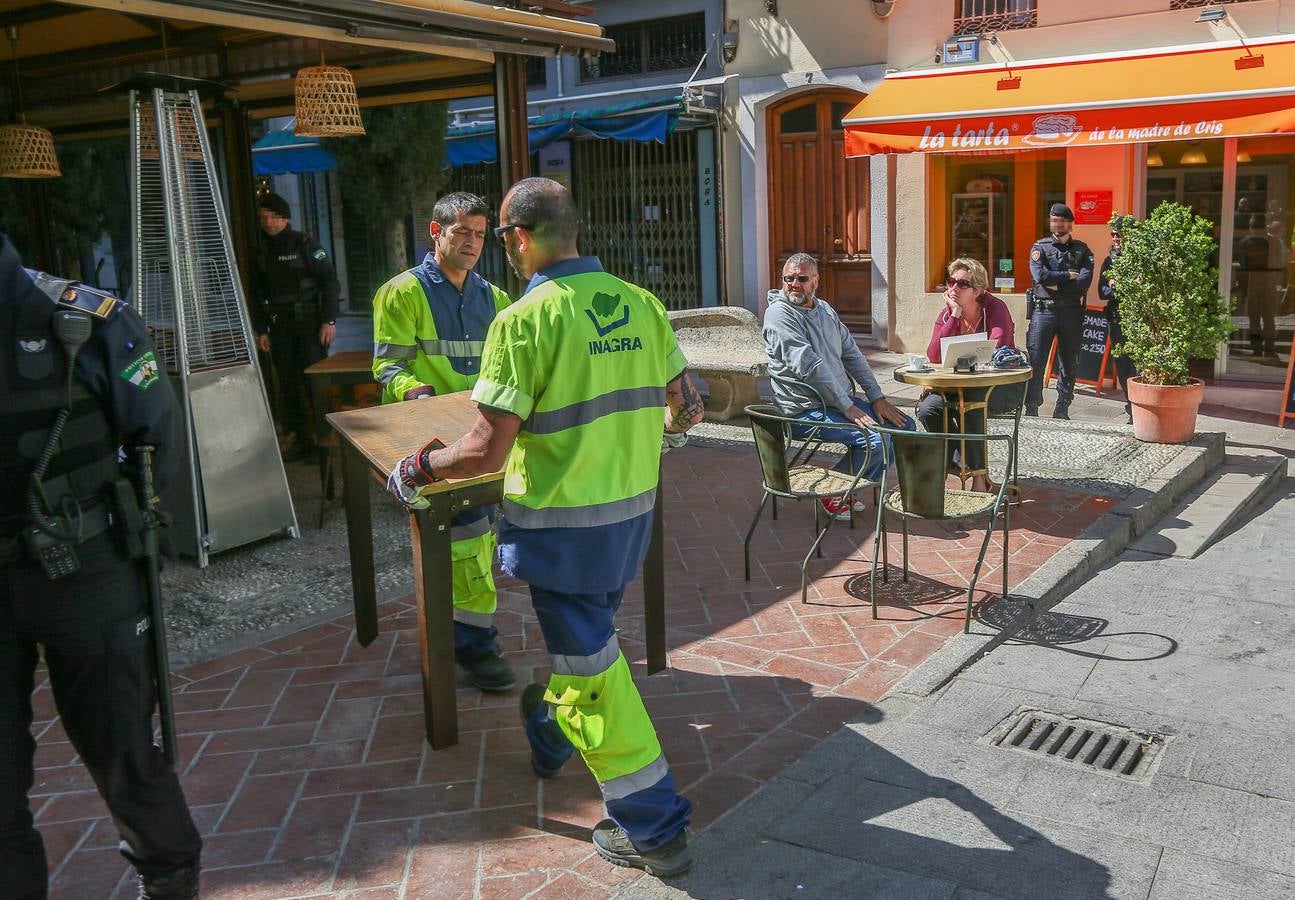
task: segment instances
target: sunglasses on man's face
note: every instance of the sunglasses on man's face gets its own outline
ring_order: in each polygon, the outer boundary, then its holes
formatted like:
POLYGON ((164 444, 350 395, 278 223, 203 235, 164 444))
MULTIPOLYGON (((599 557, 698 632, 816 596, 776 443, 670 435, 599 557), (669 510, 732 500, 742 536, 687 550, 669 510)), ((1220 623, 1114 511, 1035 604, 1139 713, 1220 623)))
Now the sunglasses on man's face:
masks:
POLYGON ((974 288, 974 283, 965 279, 958 279, 950 278, 947 282, 948 288, 967 289, 974 288))
POLYGON ((505 237, 508 232, 517 228, 523 228, 527 230, 532 230, 531 226, 525 223, 518 222, 501 225, 492 229, 494 235, 502 244, 505 240, 505 237))
POLYGON ((797 282, 804 284, 810 280, 811 276, 802 274, 798 275, 783 275, 782 277, 783 283, 790 284, 797 282))

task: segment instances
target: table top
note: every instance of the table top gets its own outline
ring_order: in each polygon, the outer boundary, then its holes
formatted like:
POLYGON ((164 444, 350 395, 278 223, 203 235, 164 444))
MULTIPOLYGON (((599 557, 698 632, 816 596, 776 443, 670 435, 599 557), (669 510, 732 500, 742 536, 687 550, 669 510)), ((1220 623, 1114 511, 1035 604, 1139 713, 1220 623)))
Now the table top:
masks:
POLYGON ((372 375, 372 350, 338 352, 329 356, 305 369, 305 375, 342 374, 358 374, 362 373, 372 375))
POLYGON ((971 373, 956 373, 951 370, 935 368, 920 372, 911 371, 905 365, 895 368, 894 375, 895 380, 901 383, 926 387, 939 390, 964 388, 998 386, 1026 381, 1030 378, 1033 370, 1028 366, 1015 369, 1003 369, 983 368, 971 373))
MULTIPOLYGON (((402 458, 416 451, 433 438, 438 438, 448 446, 469 431, 477 419, 478 407, 470 398, 470 392, 465 391, 428 398, 327 414, 327 420, 340 436, 363 455, 376 472, 385 477, 402 458)), ((470 478, 437 482, 424 490, 425 495, 502 479, 502 471, 470 478)))

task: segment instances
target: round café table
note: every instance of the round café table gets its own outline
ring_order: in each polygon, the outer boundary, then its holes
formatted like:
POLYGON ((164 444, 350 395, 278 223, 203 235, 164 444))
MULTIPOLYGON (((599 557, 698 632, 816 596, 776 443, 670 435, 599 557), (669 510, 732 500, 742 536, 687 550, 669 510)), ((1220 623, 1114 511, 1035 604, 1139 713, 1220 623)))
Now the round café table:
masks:
MULTIPOLYGON (((994 388, 1028 381, 1033 369, 1028 366, 1012 369, 980 368, 970 373, 957 373, 952 370, 933 367, 920 372, 901 365, 893 371, 895 380, 900 383, 920 386, 943 395, 946 399, 943 430, 947 433, 953 431, 949 426, 949 408, 956 403, 959 421, 964 429, 968 411, 981 411, 984 415, 987 430, 989 417, 988 411, 989 399, 994 388), (964 391, 974 388, 985 389, 983 398, 968 401, 964 391)), ((969 469, 966 465, 966 441, 962 440, 958 466, 951 469, 951 473, 957 475, 964 490, 968 481, 975 475, 989 475, 988 468, 969 469)), ((1016 409, 1012 443, 1013 455, 1017 454, 1021 408, 1019 403, 1016 409)), ((1018 503, 1021 496, 1015 478, 1009 487, 1018 503)), ((1014 474, 1005 472, 1005 478, 1014 474)))

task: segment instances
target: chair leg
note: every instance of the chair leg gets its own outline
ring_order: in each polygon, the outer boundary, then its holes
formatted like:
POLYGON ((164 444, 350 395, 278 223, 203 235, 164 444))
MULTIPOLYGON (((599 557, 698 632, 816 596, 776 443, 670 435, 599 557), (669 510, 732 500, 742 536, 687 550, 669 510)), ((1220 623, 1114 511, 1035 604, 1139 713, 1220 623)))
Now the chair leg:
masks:
POLYGON ((1003 560, 1002 564, 1003 574, 1003 590, 1002 597, 1005 602, 1008 595, 1008 565, 1009 551, 1008 544, 1009 526, 1010 504, 1004 504, 1003 509, 1003 560))
POLYGON ((322 489, 318 519, 317 528, 322 530, 324 524, 327 511, 332 500, 333 470, 333 447, 327 447, 326 452, 324 471, 321 485, 322 489))
POLYGON ((881 551, 884 526, 884 510, 878 505, 878 516, 877 525, 874 536, 874 546, 870 584, 870 601, 873 620, 877 619, 877 608, 876 585, 879 555, 881 551))
POLYGON ((909 579, 908 544, 908 540, 907 517, 901 517, 903 539, 903 572, 902 579, 906 584, 909 579))
POLYGON ((888 582, 889 563, 888 562, 888 536, 884 524, 884 517, 879 506, 879 528, 880 532, 883 566, 883 581, 888 582))
MULTIPOLYGON (((814 547, 818 558, 823 558, 821 547, 821 535, 826 529, 825 525, 820 528, 820 523, 823 518, 822 514, 822 507, 821 502, 814 500, 816 539, 815 537, 814 547)), ((830 517, 827 518, 830 522, 830 517)))
POLYGON ((995 527, 995 513, 991 512, 987 530, 973 571, 973 575, 969 586, 964 621, 964 633, 969 633, 975 587, 979 572, 988 548, 989 541, 995 527))
POLYGON ((817 531, 821 504, 815 499, 816 537, 814 543, 807 554, 802 565, 802 604, 807 603, 807 586, 808 578, 807 571, 810 560, 816 555, 822 559, 821 544, 828 530, 835 520, 830 516, 825 516, 822 531, 817 531))
POLYGON ((778 503, 776 495, 772 500, 772 519, 777 522, 778 516, 778 503))
POLYGON ((745 580, 749 582, 751 578, 750 571, 750 562, 749 547, 751 539, 761 517, 764 508, 771 495, 766 492, 763 495, 744 540, 744 566, 745 580))

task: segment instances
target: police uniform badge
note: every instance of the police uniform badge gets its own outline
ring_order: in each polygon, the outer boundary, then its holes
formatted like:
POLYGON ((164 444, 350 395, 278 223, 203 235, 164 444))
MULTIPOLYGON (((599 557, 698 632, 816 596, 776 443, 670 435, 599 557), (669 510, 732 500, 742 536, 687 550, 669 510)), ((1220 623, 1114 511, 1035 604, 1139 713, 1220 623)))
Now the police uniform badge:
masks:
POLYGON ((1041 250, 1036 249, 1031 252, 1031 260, 1036 261, 1040 260, 1042 256, 1041 250))

